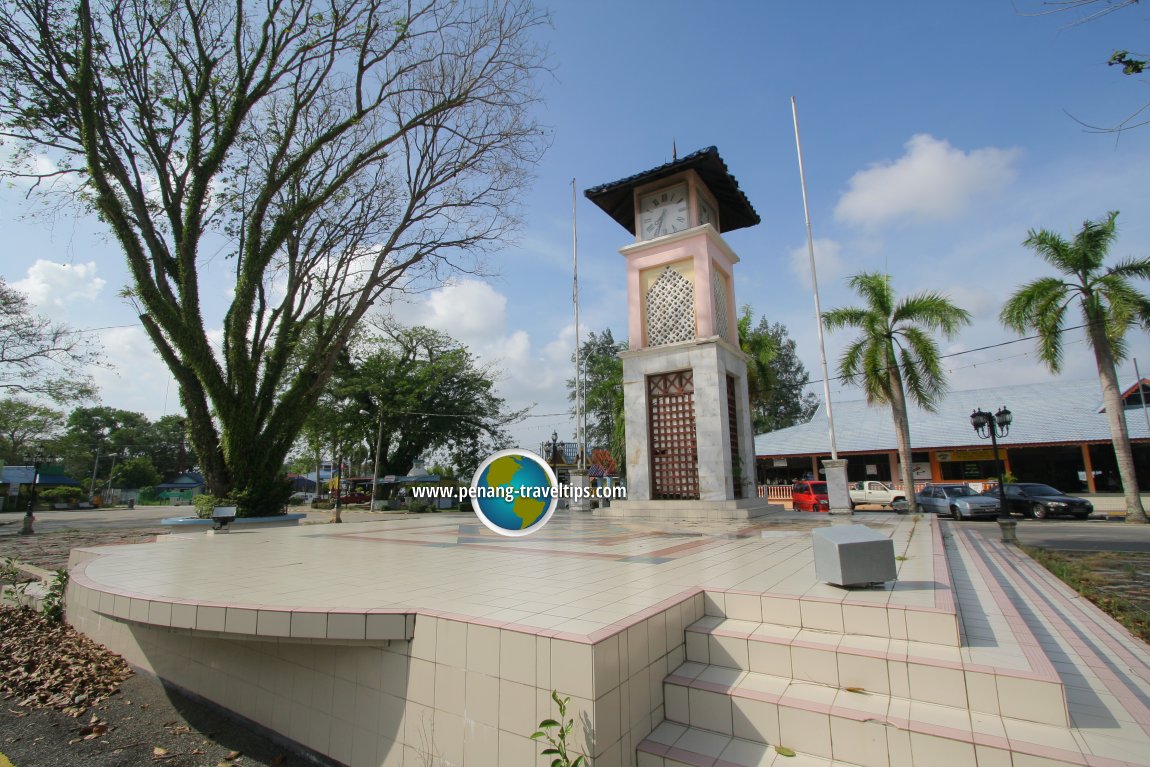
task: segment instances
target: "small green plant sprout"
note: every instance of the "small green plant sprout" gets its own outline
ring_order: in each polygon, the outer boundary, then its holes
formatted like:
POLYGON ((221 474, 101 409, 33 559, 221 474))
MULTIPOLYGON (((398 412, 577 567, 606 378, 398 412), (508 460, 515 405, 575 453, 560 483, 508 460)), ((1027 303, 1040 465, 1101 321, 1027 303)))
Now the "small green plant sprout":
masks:
POLYGON ((42 601, 42 613, 49 619, 55 622, 63 622, 65 609, 65 594, 69 578, 68 570, 62 569, 57 569, 54 576, 42 601))
POLYGON ((560 698, 554 689, 551 695, 559 710, 559 720, 551 719, 545 719, 539 725, 539 730, 532 734, 531 738, 536 740, 545 739, 550 746, 541 752, 543 756, 554 756, 550 767, 583 767, 587 758, 583 755, 577 755, 573 761, 568 753, 568 746, 567 739, 570 735, 574 727, 574 719, 566 719, 567 706, 571 698, 560 698))

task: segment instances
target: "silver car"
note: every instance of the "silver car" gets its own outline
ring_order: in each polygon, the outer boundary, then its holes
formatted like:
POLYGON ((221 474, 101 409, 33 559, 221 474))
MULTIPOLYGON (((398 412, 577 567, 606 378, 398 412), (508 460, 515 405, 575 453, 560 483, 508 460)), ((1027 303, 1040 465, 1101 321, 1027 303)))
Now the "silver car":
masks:
POLYGON ((917 510, 921 513, 929 512, 952 517, 957 520, 982 519, 998 519, 1000 507, 998 497, 980 494, 966 484, 958 483, 935 483, 925 485, 916 495, 917 510))

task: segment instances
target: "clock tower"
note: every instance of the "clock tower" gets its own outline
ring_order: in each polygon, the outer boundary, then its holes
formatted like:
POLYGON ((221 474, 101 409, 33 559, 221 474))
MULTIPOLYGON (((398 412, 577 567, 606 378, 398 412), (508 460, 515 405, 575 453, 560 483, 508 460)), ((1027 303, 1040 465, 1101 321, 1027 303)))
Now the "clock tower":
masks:
POLYGON ((595 512, 612 516, 742 518, 763 514, 772 507, 755 493, 755 460, 748 394, 746 357, 738 345, 733 269, 739 259, 720 234, 761 222, 714 146, 636 175, 586 190, 584 195, 635 236, 635 242, 620 249, 626 260, 629 345, 623 359, 628 499, 595 512))

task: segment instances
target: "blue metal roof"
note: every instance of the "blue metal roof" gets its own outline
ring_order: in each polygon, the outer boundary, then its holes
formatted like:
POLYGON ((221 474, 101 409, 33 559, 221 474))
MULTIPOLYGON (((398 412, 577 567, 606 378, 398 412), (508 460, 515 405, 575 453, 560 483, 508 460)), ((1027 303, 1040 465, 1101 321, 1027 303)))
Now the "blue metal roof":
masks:
MULTIPOLYGON (((937 412, 931 414, 911 404, 908 414, 912 447, 916 450, 974 447, 986 447, 990 440, 980 439, 971 426, 970 415, 976 408, 992 412, 1005 405, 1014 415, 1009 435, 998 441, 1006 446, 1060 443, 1073 444, 1096 441, 1110 442, 1111 436, 1098 379, 1089 379, 994 387, 949 392, 939 404, 937 412)), ((840 453, 878 452, 898 449, 890 405, 868 405, 865 400, 835 401, 833 405, 837 448, 840 453)), ((756 456, 829 454, 829 432, 824 406, 820 405, 808 423, 755 436, 756 456)), ((1140 407, 1127 407, 1127 427, 1132 439, 1149 439, 1150 431, 1140 407)))

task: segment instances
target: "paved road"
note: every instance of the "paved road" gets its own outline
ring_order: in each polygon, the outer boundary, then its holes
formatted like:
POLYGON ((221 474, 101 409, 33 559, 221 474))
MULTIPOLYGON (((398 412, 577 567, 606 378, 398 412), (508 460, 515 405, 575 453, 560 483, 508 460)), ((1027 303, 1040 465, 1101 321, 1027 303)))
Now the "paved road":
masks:
MULTIPOLYGON (((1019 539, 1025 545, 1064 550, 1101 550, 1150 552, 1150 525, 1130 525, 1117 521, 1092 520, 1083 522, 1059 519, 1039 521, 1017 518, 1019 522, 1017 529, 1019 539)), ((45 533, 67 530, 117 530, 157 527, 162 518, 194 514, 190 506, 155 506, 149 507, 61 511, 41 511, 36 513, 35 531, 45 533)), ((0 512, 0 535, 17 534, 21 526, 23 514, 18 512, 0 512)), ((345 508, 342 519, 349 523, 380 520, 388 515, 345 508)), ((308 522, 322 522, 330 519, 330 511, 308 511, 308 522)), ((989 525, 986 521, 962 524, 989 525)))
POLYGON ((1092 521, 1048 520, 1043 521, 1019 520, 1016 533, 1022 545, 1061 550, 1150 552, 1150 525, 1128 524, 1117 521, 1092 521))
MULTIPOLYGON (((122 508, 57 511, 36 511, 34 529, 38 532, 52 532, 64 530, 124 529, 156 526, 162 518, 194 514, 194 508, 187 506, 146 506, 130 510, 122 508)), ((16 533, 22 526, 23 512, 4 511, 0 515, 0 535, 16 533)))

